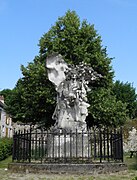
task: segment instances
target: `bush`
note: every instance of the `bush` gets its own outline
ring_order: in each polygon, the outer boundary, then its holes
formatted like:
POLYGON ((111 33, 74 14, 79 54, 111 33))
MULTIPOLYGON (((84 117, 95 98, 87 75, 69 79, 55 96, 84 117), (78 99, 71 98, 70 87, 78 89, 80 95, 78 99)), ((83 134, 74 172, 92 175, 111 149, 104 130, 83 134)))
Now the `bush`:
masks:
POLYGON ((132 179, 133 180, 137 180, 137 176, 132 179))
POLYGON ((12 150, 13 140, 10 138, 1 138, 0 141, 0 161, 3 160, 12 154, 12 150))

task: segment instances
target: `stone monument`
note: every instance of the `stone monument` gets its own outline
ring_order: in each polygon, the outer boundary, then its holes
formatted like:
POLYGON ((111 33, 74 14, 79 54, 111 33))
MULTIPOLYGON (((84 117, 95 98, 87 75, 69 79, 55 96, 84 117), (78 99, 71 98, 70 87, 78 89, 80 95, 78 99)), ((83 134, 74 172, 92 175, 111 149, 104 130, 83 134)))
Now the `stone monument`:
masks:
POLYGON ((76 129, 79 130, 86 130, 86 124, 85 120, 87 115, 88 115, 88 108, 90 105, 87 101, 87 92, 91 89, 89 89, 88 85, 90 82, 95 80, 101 76, 95 72, 92 67, 89 66, 83 63, 82 63, 78 65, 72 65, 68 64, 65 62, 60 54, 53 54, 47 58, 46 61, 46 65, 48 72, 48 77, 50 81, 54 84, 57 92, 57 100, 56 107, 54 113, 52 117, 56 122, 56 127, 58 128, 75 131, 76 129))
POLYGON ((66 158, 75 157, 90 157, 89 153, 91 148, 89 140, 87 131, 86 118, 88 114, 88 107, 91 105, 87 101, 87 92, 90 90, 88 86, 90 82, 95 80, 101 76, 95 72, 92 67, 91 67, 86 64, 82 63, 78 65, 71 65, 66 63, 63 59, 61 55, 57 54, 53 54, 46 59, 46 66, 48 73, 48 77, 50 81, 54 84, 57 92, 57 100, 56 107, 54 113, 52 117, 56 123, 52 131, 61 133, 61 135, 55 134, 57 135, 51 135, 48 139, 50 145, 48 147, 49 157, 55 157, 57 158, 61 156, 66 158), (73 134, 63 134, 63 130, 68 133, 69 132, 73 134))

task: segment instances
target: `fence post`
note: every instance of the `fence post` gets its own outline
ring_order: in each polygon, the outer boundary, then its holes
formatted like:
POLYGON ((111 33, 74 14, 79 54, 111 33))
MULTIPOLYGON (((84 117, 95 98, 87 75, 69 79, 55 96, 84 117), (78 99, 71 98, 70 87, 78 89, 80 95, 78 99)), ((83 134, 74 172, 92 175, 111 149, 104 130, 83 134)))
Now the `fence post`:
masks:
POLYGON ((72 159, 72 130, 70 130, 70 162, 72 159))
POLYGON ((31 163, 31 136, 32 130, 31 132, 31 127, 30 127, 29 140, 29 163, 31 163))
POLYGON ((34 159, 37 160, 37 148, 38 150, 37 145, 38 140, 36 139, 38 139, 37 134, 37 128, 35 133, 35 137, 34 150, 35 148, 34 155, 34 159))
POLYGON ((82 161, 83 163, 83 159, 84 151, 83 153, 84 149, 84 138, 83 129, 82 132, 82 161))
POLYGON ((54 158, 54 144, 55 132, 54 131, 51 133, 52 135, 53 140, 52 138, 53 141, 53 144, 52 155, 53 160, 54 158))
POLYGON ((57 158, 58 156, 58 162, 60 162, 60 155, 61 151, 60 153, 61 148, 60 139, 60 131, 59 129, 58 136, 58 153, 57 158))
POLYGON ((100 163, 102 163, 102 133, 100 128, 99 131, 99 136, 100 148, 100 163))
POLYGON ((43 129, 41 129, 41 165, 42 163, 44 154, 44 150, 43 139, 43 129))
POLYGON ((24 128, 23 136, 23 140, 24 138, 23 143, 23 161, 27 158, 25 157, 26 155, 26 149, 25 140, 25 136, 26 130, 24 128))
POLYGON ((103 147, 104 153, 103 151, 104 156, 104 160, 106 160, 106 132, 107 132, 105 127, 102 134, 103 136, 103 141, 102 145, 103 143, 103 147))
POLYGON ((120 137, 121 141, 120 140, 121 143, 121 160, 123 163, 123 135, 122 126, 120 129, 120 135, 121 139, 120 137))
POLYGON ((113 140, 113 156, 115 161, 117 158, 117 143, 118 145, 117 141, 118 143, 117 133, 116 129, 114 129, 113 140))
POLYGON ((48 162, 49 152, 49 134, 47 129, 47 135, 46 133, 47 138, 46 151, 46 156, 48 162))
POLYGON ((94 160, 95 160, 97 156, 96 149, 97 151, 96 147, 97 149, 96 142, 96 134, 95 129, 93 129, 94 137, 93 135, 94 139, 93 137, 94 141, 94 160))
POLYGON ((64 134, 64 162, 67 162, 66 151, 66 133, 67 133, 65 129, 64 134))
POLYGON ((76 159, 78 154, 77 147, 77 143, 78 145, 77 141, 78 141, 77 137, 78 139, 77 130, 76 128, 76 159))
POLYGON ((113 131, 111 129, 110 134, 110 149, 111 161, 113 159, 114 160, 113 147, 113 131))
POLYGON ((110 148, 110 144, 111 144, 110 140, 111 142, 110 137, 109 129, 107 127, 107 153, 108 163, 110 160, 109 159, 110 153, 109 153, 111 149, 110 148))
POLYGON ((16 149, 17 155, 17 160, 20 161, 20 129, 17 134, 17 144, 16 148, 18 149, 16 149))
MULTIPOLYGON (((89 145, 91 140, 89 138, 89 128, 87 132, 88 134, 87 133, 88 137, 88 152, 87 157, 88 155, 88 162, 89 160, 89 145)), ((91 137, 90 136, 90 138, 91 138, 91 137)), ((91 145, 92 147, 92 144, 91 145)), ((92 149, 91 150, 92 152, 92 149)), ((91 152, 90 151, 90 153, 91 153, 91 152)))
POLYGON ((17 151, 16 150, 17 146, 16 148, 17 140, 17 131, 16 133, 14 128, 13 140, 13 144, 12 155, 12 161, 13 163, 16 158, 17 160, 17 152, 16 154, 17 151))

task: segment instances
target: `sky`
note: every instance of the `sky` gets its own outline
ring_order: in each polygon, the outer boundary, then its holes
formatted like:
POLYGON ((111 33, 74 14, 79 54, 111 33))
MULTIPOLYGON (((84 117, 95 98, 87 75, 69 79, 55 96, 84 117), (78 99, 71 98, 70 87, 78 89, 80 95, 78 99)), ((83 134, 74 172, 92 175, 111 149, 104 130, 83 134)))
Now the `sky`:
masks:
POLYGON ((110 58, 114 58, 111 64, 115 73, 114 81, 119 80, 124 83, 128 82, 132 84, 137 91, 137 21, 137 0, 21 0, 0 0, 0 91, 4 89, 13 89, 15 86, 18 80, 22 76, 20 68, 21 65, 27 66, 28 62, 32 62, 35 56, 39 54, 39 41, 43 34, 47 32, 55 23, 58 19, 58 17, 64 16, 67 10, 75 10, 81 21, 85 19, 91 24, 94 24, 95 28, 102 39, 102 46, 107 48, 107 53, 110 58))

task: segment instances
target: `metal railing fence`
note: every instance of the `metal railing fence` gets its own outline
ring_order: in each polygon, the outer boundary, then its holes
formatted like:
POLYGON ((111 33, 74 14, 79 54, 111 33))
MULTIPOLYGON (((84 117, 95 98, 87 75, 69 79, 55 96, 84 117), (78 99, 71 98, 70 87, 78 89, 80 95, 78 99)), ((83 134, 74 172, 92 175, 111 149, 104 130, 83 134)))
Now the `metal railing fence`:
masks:
POLYGON ((100 163, 104 162, 117 161, 123 162, 123 150, 122 129, 118 130, 100 129, 95 128, 87 131, 81 131, 76 130, 75 132, 62 130, 61 129, 57 130, 46 131, 42 130, 24 130, 23 132, 19 131, 14 133, 13 140, 13 162, 46 163, 95 163, 99 162, 100 163))

